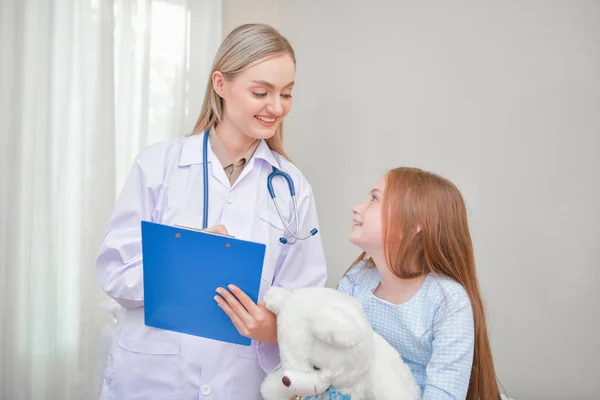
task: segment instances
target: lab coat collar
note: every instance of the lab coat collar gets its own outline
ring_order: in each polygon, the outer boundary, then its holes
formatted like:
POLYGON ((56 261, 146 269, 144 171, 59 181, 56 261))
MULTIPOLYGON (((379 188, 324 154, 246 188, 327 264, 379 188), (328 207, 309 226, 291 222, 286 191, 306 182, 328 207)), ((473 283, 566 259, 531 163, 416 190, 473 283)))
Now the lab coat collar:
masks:
MULTIPOLYGON (((194 134, 188 137, 184 140, 179 162, 179 166, 182 167, 203 163, 203 138, 206 133, 201 133, 197 134, 194 134)), ((208 162, 213 162, 216 158, 209 143, 207 152, 208 162)))
MULTIPOLYGON (((179 161, 179 166, 182 167, 203 163, 203 138, 205 133, 195 134, 185 139, 179 161)), ((272 166, 280 168, 280 166, 267 144, 265 140, 261 140, 252 158, 255 159, 262 159, 268 162, 272 166)), ((209 143, 207 154, 208 156, 208 162, 212 162, 217 159, 209 143)))
POLYGON ((253 158, 258 159, 262 159, 268 162, 272 166, 281 169, 281 167, 279 163, 274 156, 272 151, 268 146, 265 140, 261 140, 254 154, 253 158))

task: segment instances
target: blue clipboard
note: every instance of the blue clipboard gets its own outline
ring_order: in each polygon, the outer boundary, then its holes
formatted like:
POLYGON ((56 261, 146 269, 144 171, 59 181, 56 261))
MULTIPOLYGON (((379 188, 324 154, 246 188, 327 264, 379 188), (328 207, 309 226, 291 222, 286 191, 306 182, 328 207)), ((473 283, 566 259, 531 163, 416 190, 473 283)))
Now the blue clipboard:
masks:
POLYGON ((258 299, 266 245, 186 228, 166 225, 145 221, 141 221, 144 293, 144 310, 145 324, 149 326, 231 343, 249 346, 252 340, 240 335, 230 319, 214 300, 217 288, 233 284, 239 287, 256 303, 258 299))

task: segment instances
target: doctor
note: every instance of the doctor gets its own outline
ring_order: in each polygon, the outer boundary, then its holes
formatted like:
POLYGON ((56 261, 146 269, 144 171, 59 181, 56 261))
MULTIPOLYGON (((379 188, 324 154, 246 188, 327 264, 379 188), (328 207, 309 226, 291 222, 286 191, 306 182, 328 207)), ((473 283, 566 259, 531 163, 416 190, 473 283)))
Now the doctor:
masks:
POLYGON ((274 316, 260 303, 256 305, 234 288, 220 288, 219 304, 230 316, 242 334, 253 338, 252 347, 240 346, 148 327, 144 323, 141 237, 140 224, 142 220, 201 228, 206 217, 206 225, 240 238, 267 244, 259 298, 272 285, 290 288, 325 285, 326 269, 320 234, 314 234, 318 224, 314 198, 310 186, 300 171, 287 158, 282 146, 282 121, 291 109, 295 70, 295 54, 288 41, 269 25, 253 24, 239 27, 227 36, 216 55, 199 119, 192 135, 151 146, 136 159, 109 221, 97 261, 97 276, 104 291, 124 307, 107 363, 101 395, 102 399, 128 400, 147 399, 181 399, 260 400, 260 385, 266 372, 273 370, 279 362, 274 316), (276 175, 271 182, 279 206, 274 203, 267 186, 267 177, 277 169, 287 174, 295 187, 297 211, 285 178, 276 175), (204 172, 206 168, 208 214, 204 215, 204 172), (203 154, 205 134, 207 138, 206 159, 203 154), (303 239, 298 241, 290 232, 303 239))

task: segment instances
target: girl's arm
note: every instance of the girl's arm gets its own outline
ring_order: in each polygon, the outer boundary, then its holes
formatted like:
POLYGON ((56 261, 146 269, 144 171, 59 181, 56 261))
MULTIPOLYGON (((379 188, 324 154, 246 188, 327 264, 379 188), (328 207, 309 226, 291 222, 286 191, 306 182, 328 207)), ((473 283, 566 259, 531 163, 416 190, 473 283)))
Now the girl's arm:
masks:
POLYGON ((426 380, 422 400, 440 400, 444 399, 464 400, 467 394, 471 372, 474 350, 474 328, 472 308, 466 293, 460 293, 446 298, 436 313, 434 320, 433 333, 433 347, 432 356, 426 368, 426 380))

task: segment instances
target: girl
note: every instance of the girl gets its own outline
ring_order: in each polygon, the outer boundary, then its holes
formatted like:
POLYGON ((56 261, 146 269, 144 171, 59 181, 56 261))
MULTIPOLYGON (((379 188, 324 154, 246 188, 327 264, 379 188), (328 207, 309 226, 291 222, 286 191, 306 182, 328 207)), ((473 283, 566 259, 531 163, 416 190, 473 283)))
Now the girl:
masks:
POLYGON ((369 198, 353 208, 353 226, 350 240, 364 251, 339 283, 338 289, 356 298, 362 305, 374 329, 396 348, 413 373, 423 392, 423 400, 443 399, 496 400, 500 398, 486 327, 485 315, 476 275, 473 251, 464 201, 459 191, 451 182, 434 174, 411 168, 399 168, 391 171, 372 188, 369 198))
MULTIPOLYGON (((282 123, 291 108, 295 71, 295 54, 288 41, 274 29, 266 25, 255 24, 238 27, 227 36, 216 55, 200 115, 192 135, 151 146, 136 159, 109 222, 97 261, 98 279, 105 292, 124 307, 107 364, 101 397, 108 399, 260 399, 259 389, 266 372, 271 371, 279 362, 274 316, 260 304, 256 305, 236 287, 220 291, 234 306, 238 298, 245 308, 230 315, 241 333, 253 339, 250 348, 149 327, 144 324, 143 269, 140 221, 145 220, 166 224, 200 228, 203 220, 203 168, 208 167, 209 199, 208 220, 214 231, 229 232, 238 238, 265 243, 266 249, 259 298, 270 285, 292 288, 306 286, 323 286, 326 279, 325 259, 319 235, 292 245, 280 243, 280 237, 292 242, 294 238, 286 234, 285 223, 294 228, 298 222, 300 235, 318 226, 315 202, 310 186, 302 174, 286 157, 282 143, 282 123), (275 168, 287 172, 296 187, 297 215, 294 211, 289 188, 283 179, 272 180, 283 217, 278 212, 268 192, 267 177, 275 168), (203 155, 203 135, 208 135, 207 160, 203 155)), ((228 313, 232 310, 224 304, 220 304, 228 313)))

